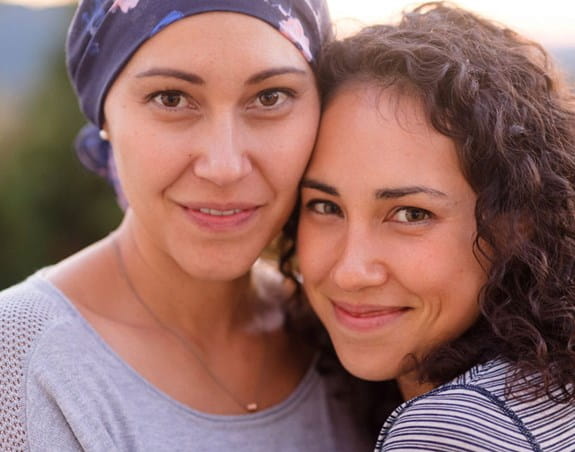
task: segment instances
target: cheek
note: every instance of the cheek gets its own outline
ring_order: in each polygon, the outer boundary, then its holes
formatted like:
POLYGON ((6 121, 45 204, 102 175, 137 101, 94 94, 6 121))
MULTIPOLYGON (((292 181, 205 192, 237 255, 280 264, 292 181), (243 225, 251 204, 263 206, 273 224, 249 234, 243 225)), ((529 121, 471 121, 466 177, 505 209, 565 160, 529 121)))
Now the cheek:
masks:
POLYGON ((479 304, 479 297, 481 290, 485 283, 487 278, 486 273, 479 264, 473 257, 469 257, 468 262, 462 262, 458 270, 454 270, 454 277, 453 292, 460 295, 454 301, 451 309, 462 317, 463 322, 467 322, 468 328, 476 320, 480 313, 479 304))
POLYGON ((282 195, 295 196, 297 193, 297 188, 305 169, 311 155, 315 138, 315 129, 310 128, 308 124, 304 133, 299 129, 295 129, 291 132, 286 134, 289 130, 283 129, 279 134, 273 134, 272 138, 261 142, 266 145, 259 145, 260 149, 258 164, 262 166, 262 171, 272 186, 276 187, 276 191, 282 195))
POLYGON ((306 104, 292 114, 288 120, 279 123, 269 138, 270 145, 283 148, 287 163, 300 169, 298 176, 298 180, 303 175, 303 170, 309 161, 316 138, 319 122, 320 112, 319 103, 314 100, 309 100, 306 104))
POLYGON ((430 319, 435 322, 441 331, 436 332, 445 340, 450 339, 461 334, 472 325, 479 315, 478 298, 481 289, 486 280, 486 276, 484 271, 473 255, 470 242, 465 242, 465 246, 458 246, 453 249, 439 247, 434 251, 430 249, 430 254, 434 258, 425 260, 425 264, 416 264, 409 275, 413 291, 419 296, 430 319))
POLYGON ((165 140, 159 140, 152 134, 143 133, 139 135, 121 136, 114 144, 114 156, 118 173, 122 186, 128 197, 148 191, 155 191, 164 189, 176 179, 189 163, 189 156, 175 144, 169 148, 164 145, 165 140))
POLYGON ((453 251, 448 270, 445 272, 450 272, 452 276, 451 281, 452 290, 461 294, 463 299, 468 301, 462 305, 462 310, 467 306, 471 309, 476 309, 478 297, 481 290, 487 279, 486 271, 476 258, 473 252, 473 242, 471 238, 467 237, 462 237, 457 248, 453 251))
POLYGON ((443 231, 432 236, 426 236, 416 241, 412 238, 408 240, 388 241, 380 245, 382 255, 394 256, 393 260, 387 259, 390 269, 401 284, 419 297, 431 304, 439 304, 443 300, 473 300, 473 302, 467 301, 466 306, 476 305, 477 296, 486 279, 485 272, 475 258, 472 251, 473 242, 469 236, 459 236, 453 231, 443 231))
POLYGON ((309 221, 303 215, 298 226, 297 245, 297 254, 300 270, 307 288, 313 289, 314 285, 318 283, 328 274, 331 263, 330 249, 334 248, 326 245, 330 242, 327 236, 327 231, 321 231, 309 221))

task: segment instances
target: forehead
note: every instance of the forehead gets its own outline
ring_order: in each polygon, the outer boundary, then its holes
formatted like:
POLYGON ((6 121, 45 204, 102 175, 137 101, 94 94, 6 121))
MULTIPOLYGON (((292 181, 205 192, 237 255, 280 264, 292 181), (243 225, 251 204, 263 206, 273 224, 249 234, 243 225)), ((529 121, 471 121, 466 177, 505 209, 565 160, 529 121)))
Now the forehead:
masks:
POLYGON ((292 65, 308 70, 309 66, 302 54, 288 39, 270 25, 260 19, 240 13, 224 12, 207 12, 184 18, 168 26, 143 44, 133 56, 126 67, 127 70, 135 66, 139 68, 161 64, 178 64, 185 65, 189 63, 209 65, 230 66, 241 64, 247 66, 292 65))
POLYGON ((341 183, 367 184, 377 186, 400 186, 412 184, 443 185, 451 181, 464 182, 454 141, 438 132, 429 124, 420 100, 392 89, 381 89, 371 84, 355 83, 343 87, 331 100, 324 113, 321 123, 318 140, 307 175, 314 178, 336 179, 341 183))

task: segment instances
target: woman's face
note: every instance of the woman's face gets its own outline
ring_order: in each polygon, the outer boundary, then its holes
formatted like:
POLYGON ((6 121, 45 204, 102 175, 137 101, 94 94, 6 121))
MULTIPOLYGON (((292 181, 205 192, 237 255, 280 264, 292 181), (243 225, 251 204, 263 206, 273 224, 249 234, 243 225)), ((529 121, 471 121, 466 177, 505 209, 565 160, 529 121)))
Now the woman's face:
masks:
POLYGON ((302 205, 298 236, 299 260, 305 288, 313 307, 327 328, 340 358, 347 369, 357 376, 370 380, 398 379, 402 390, 413 385, 409 356, 422 357, 434 347, 459 336, 474 323, 479 314, 477 298, 487 276, 471 250, 476 232, 474 212, 476 196, 462 174, 453 141, 428 126, 419 103, 414 99, 356 83, 340 91, 329 105, 322 119, 317 146, 302 183, 302 205))
POLYGON ((196 277, 215 280, 235 278, 244 274, 263 249, 279 231, 293 206, 298 183, 313 147, 319 118, 319 101, 314 76, 308 64, 293 44, 266 23, 248 16, 234 13, 215 12, 196 15, 176 22, 145 43, 129 62, 111 88, 105 103, 105 128, 112 144, 121 183, 132 212, 127 217, 134 235, 144 249, 166 252, 184 271, 196 277))

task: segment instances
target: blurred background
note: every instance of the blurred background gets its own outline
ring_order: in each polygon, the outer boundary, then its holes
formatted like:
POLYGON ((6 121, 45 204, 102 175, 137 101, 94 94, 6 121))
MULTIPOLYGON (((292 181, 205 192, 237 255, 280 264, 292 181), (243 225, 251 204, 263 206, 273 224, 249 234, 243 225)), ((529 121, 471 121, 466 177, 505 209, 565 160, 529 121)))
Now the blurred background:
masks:
MULTIPOLYGON (((68 81, 64 64, 63 46, 67 25, 73 13, 74 1, 67 0, 0 0, 0 289, 8 287, 36 270, 59 260, 107 234, 120 222, 121 214, 112 191, 102 180, 83 169, 75 157, 72 145, 76 133, 84 123, 68 81)), ((571 86, 575 88, 575 1, 460 0, 458 4, 506 24, 543 44, 551 53, 560 69, 567 75, 571 86)), ((339 36, 352 32, 365 23, 394 20, 402 9, 415 3, 398 0, 328 0, 339 36)))

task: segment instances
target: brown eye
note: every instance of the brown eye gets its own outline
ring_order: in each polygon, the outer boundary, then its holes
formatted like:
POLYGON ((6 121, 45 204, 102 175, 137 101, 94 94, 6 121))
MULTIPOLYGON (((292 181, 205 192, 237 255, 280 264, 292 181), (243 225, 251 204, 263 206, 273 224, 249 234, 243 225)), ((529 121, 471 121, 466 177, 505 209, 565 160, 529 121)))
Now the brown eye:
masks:
POLYGON ((281 93, 277 91, 267 91, 260 94, 259 93, 258 99, 263 106, 266 107, 270 107, 276 105, 278 101, 280 98, 281 93))
POLYGON ((256 104, 251 104, 251 107, 254 107, 266 110, 274 110, 289 104, 289 100, 295 97, 294 93, 289 90, 285 89, 270 89, 259 92, 254 100, 256 104))
POLYGON ((267 117, 274 118, 289 113, 297 96, 293 90, 286 88, 270 88, 258 92, 252 97, 251 97, 246 105, 246 110, 256 115, 263 115, 263 117, 267 117))
POLYGON ((332 202, 328 201, 318 200, 312 200, 306 204, 306 208, 310 211, 322 215, 342 215, 342 211, 340 207, 336 204, 332 202))
POLYGON ((180 102, 181 102, 182 98, 181 94, 177 93, 163 93, 165 94, 160 94, 160 101, 164 107, 175 107, 179 106, 180 102))
POLYGON ((405 214, 407 221, 421 221, 427 218, 427 213, 424 211, 420 209, 413 209, 405 212, 405 214))
POLYGON ((153 101, 162 107, 170 109, 184 108, 190 105, 186 98, 181 92, 175 91, 164 91, 156 94, 152 97, 153 101))
POLYGON ((398 210, 395 215, 396 221, 400 222, 411 223, 420 222, 428 220, 431 218, 431 213, 425 209, 410 207, 406 207, 398 210))

